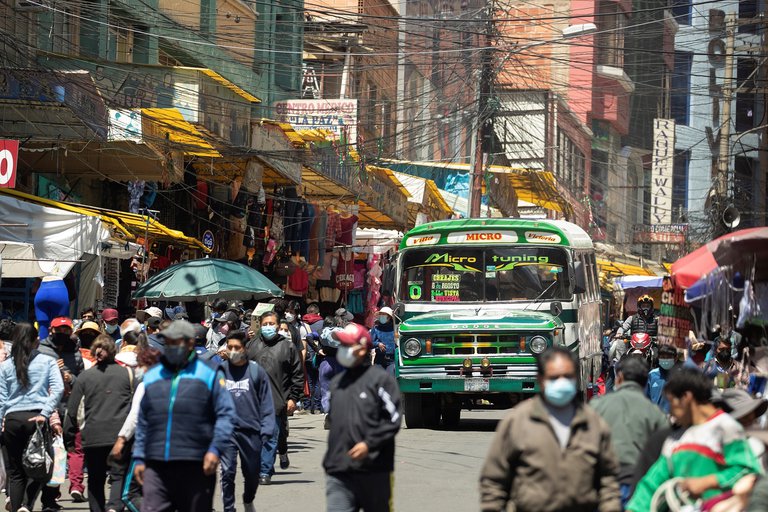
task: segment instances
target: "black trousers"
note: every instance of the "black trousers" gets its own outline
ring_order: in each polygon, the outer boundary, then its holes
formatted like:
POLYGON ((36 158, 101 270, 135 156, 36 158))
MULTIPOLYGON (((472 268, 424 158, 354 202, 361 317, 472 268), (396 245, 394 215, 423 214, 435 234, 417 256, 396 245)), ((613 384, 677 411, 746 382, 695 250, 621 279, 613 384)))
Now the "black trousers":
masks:
POLYGON ((123 510, 124 506, 121 499, 122 487, 128 461, 115 462, 110 459, 111 446, 103 446, 99 447, 83 447, 85 463, 88 468, 88 497, 90 512, 103 512, 110 509, 123 510), (108 501, 104 489, 108 473, 111 478, 110 490, 108 501))
POLYGON ((364 473, 350 473, 327 475, 326 486, 326 503, 328 512, 380 512, 391 512, 393 508, 392 501, 393 473, 386 472, 364 473))
POLYGON ((11 511, 16 512, 20 506, 30 506, 29 497, 34 501, 42 483, 35 482, 27 477, 22 464, 23 454, 30 439, 36 430, 36 423, 28 420, 39 415, 41 411, 22 411, 8 413, 4 419, 4 430, 2 436, 6 457, 5 461, 7 477, 7 489, 11 502, 11 511))
POLYGON ((161 462, 147 461, 144 476, 142 512, 210 512, 212 507, 216 475, 206 476, 203 472, 203 460, 197 461, 161 462))

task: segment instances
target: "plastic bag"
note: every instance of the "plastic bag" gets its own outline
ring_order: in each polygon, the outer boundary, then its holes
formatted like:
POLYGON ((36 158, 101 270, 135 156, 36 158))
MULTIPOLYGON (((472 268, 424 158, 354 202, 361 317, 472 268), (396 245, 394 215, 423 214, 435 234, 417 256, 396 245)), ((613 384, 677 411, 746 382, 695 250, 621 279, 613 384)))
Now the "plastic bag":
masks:
POLYGON ((52 444, 53 452, 53 469, 50 481, 48 482, 48 486, 55 487, 64 484, 66 480, 67 468, 67 455, 62 436, 56 436, 52 444))
POLYGON ((24 470, 28 478, 40 482, 46 482, 50 481, 53 468, 53 455, 50 436, 46 426, 42 426, 38 422, 35 433, 31 437, 24 451, 22 461, 24 470))

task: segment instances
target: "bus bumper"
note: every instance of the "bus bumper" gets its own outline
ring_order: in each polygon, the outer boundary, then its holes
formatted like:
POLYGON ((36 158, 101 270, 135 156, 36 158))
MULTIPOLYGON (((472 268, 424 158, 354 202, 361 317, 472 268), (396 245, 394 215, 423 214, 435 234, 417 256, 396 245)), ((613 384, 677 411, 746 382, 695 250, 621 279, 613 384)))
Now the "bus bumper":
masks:
POLYGON ((474 394, 501 393, 538 393, 538 384, 535 378, 457 377, 428 378, 398 377, 399 390, 403 393, 451 393, 474 394))

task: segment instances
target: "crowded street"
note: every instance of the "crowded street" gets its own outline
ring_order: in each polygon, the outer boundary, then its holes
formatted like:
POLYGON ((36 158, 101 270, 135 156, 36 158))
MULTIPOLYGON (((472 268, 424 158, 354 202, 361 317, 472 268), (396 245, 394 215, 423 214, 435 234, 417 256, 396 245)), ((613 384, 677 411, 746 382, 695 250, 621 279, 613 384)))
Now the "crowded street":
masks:
MULTIPOLYGON (((478 474, 494 429, 504 413, 499 411, 478 411, 467 415, 457 431, 404 430, 397 439, 396 473, 394 491, 394 510, 417 512, 428 510, 476 510, 478 497, 476 479, 467 477, 478 474), (450 492, 442 492, 447 481, 451 481, 450 492)), ((270 486, 258 489, 259 510, 320 510, 325 499, 324 482, 325 477, 321 465, 328 434, 323 428, 322 415, 302 415, 290 419, 291 436, 294 440, 289 443, 292 467, 285 471, 279 471, 270 486)), ((87 504, 75 503, 66 498, 58 502, 68 511, 88 511, 87 504)), ((222 510, 218 496, 214 501, 214 510, 222 510)), ((238 477, 238 485, 243 485, 238 477)))

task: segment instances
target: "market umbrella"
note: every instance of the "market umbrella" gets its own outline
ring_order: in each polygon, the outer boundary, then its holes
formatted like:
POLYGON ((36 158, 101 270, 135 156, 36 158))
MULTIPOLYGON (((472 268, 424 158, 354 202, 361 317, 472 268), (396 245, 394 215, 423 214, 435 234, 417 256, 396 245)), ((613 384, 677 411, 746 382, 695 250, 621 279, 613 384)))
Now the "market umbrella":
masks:
POLYGON ((678 260, 672 265, 671 274, 678 286, 688 289, 703 277, 719 267, 728 265, 743 272, 750 270, 748 266, 756 263, 764 267, 757 269, 761 274, 768 271, 768 267, 763 262, 768 254, 768 227, 759 227, 741 230, 727 234, 709 242, 698 249, 678 260))
POLYGON ((283 291, 261 273, 243 264, 221 259, 203 258, 180 263, 158 273, 141 285, 133 294, 134 299, 144 298, 158 300, 178 301, 191 300, 205 301, 217 298, 228 300, 235 299, 245 300, 250 299, 262 299, 283 296, 283 291))

